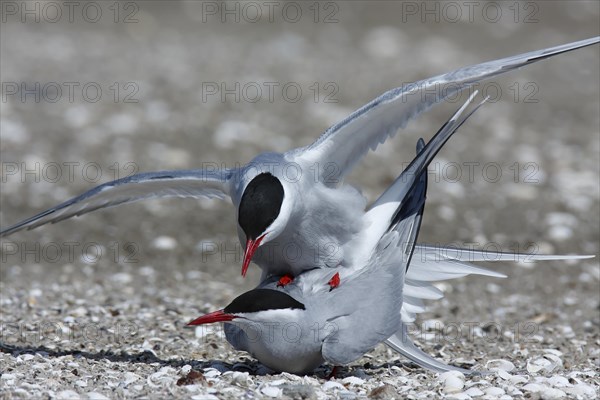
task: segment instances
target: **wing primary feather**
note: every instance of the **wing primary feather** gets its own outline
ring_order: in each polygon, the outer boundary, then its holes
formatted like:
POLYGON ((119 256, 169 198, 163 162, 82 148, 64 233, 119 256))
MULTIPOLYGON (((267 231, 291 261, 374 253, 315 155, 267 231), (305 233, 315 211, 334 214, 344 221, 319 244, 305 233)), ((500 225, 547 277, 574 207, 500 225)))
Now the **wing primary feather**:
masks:
POLYGON ((600 36, 549 48, 530 52, 465 67, 440 75, 398 87, 383 94, 362 107, 343 120, 327 129, 315 142, 308 146, 286 152, 286 158, 307 167, 316 163, 323 165, 336 165, 336 172, 332 176, 330 168, 321 172, 320 178, 325 184, 336 185, 369 150, 375 148, 408 124, 408 122, 450 96, 462 91, 476 83, 553 56, 596 44, 600 41, 600 36))
POLYGON ((102 184, 93 188, 82 194, 0 231, 0 237, 4 237, 24 229, 29 230, 48 223, 53 223, 101 209, 150 198, 169 197, 196 197, 223 198, 229 195, 229 181, 233 175, 233 170, 214 171, 202 170, 184 170, 180 171, 166 171, 141 173, 102 184))
POLYGON ((481 261, 487 262, 506 261, 518 262, 521 261, 538 261, 567 260, 586 259, 595 258, 595 255, 559 255, 526 253, 510 253, 506 252, 478 250, 449 246, 421 244, 415 245, 415 253, 418 253, 423 260, 437 260, 441 261, 448 260, 468 262, 481 261))

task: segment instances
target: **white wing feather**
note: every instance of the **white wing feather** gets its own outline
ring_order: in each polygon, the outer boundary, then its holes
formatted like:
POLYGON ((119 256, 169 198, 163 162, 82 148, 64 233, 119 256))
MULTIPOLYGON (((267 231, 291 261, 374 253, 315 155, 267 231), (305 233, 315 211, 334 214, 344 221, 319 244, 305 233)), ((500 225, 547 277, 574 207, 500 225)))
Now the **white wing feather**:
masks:
POLYGON ((324 167, 320 179, 327 184, 335 185, 370 149, 374 150, 380 144, 396 133, 398 129, 405 127, 408 122, 445 98, 459 92, 475 83, 553 56, 600 42, 600 36, 585 40, 465 67, 451 72, 403 86, 389 91, 360 108, 345 119, 326 130, 318 140, 308 146, 290 151, 285 154, 286 159, 307 167, 317 165, 324 167), (335 165, 335 171, 330 167, 335 165))

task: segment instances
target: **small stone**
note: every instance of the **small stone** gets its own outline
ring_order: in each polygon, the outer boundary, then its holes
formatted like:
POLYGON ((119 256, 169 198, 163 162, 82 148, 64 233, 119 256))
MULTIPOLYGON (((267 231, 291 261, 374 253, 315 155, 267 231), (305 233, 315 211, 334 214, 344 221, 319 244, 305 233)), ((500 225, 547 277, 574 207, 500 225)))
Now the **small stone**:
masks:
POLYGON ((56 394, 56 398, 60 400, 79 400, 80 398, 79 394, 77 392, 70 390, 66 390, 59 392, 56 394))
POLYGON ((364 384, 365 381, 364 380, 357 377, 351 376, 350 377, 344 378, 341 382, 345 385, 360 385, 364 384))
POLYGON ((133 278, 131 274, 123 272, 119 273, 117 273, 111 276, 110 280, 115 283, 122 284, 127 284, 132 282, 133 278))
POLYGON ((88 311, 85 307, 78 307, 74 309, 69 313, 71 316, 78 317, 83 317, 87 315, 88 311))
POLYGON ((197 385, 206 382, 206 380, 201 372, 195 371, 196 370, 191 370, 186 376, 181 378, 177 380, 176 384, 177 386, 188 385, 197 385))
POLYGON ((564 388, 568 393, 585 399, 595 399, 597 395, 597 389, 595 389, 591 386, 584 383, 579 383, 570 388, 564 388))
POLYGON ((109 400, 109 398, 100 393, 96 392, 88 392, 87 395, 89 400, 109 400))
POLYGON ((512 396, 519 396, 523 397, 523 392, 518 389, 514 386, 508 386, 504 388, 506 389, 507 395, 512 396))
POLYGON ((455 400, 471 400, 471 396, 467 395, 467 394, 463 392, 461 393, 451 394, 453 395, 447 397, 450 399, 455 400))
POLYGON ((442 320, 434 319, 429 319, 422 322, 422 329, 426 331, 441 331, 444 329, 445 325, 442 320))
POLYGON ((160 236, 156 238, 155 238, 152 244, 153 247, 159 250, 172 250, 176 248, 177 247, 177 243, 176 239, 173 238, 168 236, 160 236))
POLYGON ((390 399, 395 398, 399 395, 398 394, 393 386, 388 384, 384 384, 384 385, 378 387, 372 390, 368 395, 369 398, 378 399, 390 399))
POLYGON ((470 396, 471 397, 479 397, 484 395, 484 392, 478 388, 476 387, 472 387, 467 390, 464 393, 470 396))
POLYGON ((522 389, 526 391, 534 393, 538 393, 542 391, 543 390, 543 386, 535 383, 532 383, 525 385, 522 389))
POLYGON ((277 379, 279 380, 274 380, 270 382, 270 385, 275 386, 279 386, 284 384, 288 382, 284 379, 277 379))
POLYGON ((507 372, 503 370, 497 370, 496 372, 500 378, 501 378, 504 380, 510 380, 512 376, 512 375, 507 372))
POLYGON ((444 392, 448 394, 457 393, 461 392, 464 386, 464 378, 465 380, 464 374, 458 371, 449 371, 441 374, 438 378, 438 380, 444 383, 444 392))
POLYGON ((566 297, 563 299, 563 303, 568 306, 572 306, 577 304, 578 302, 577 298, 575 297, 566 297))
POLYGON ((515 367, 513 363, 509 361, 500 359, 495 359, 497 360, 490 360, 486 365, 487 368, 491 371, 502 370, 508 372, 512 371, 516 368, 515 367))
POLYGON ((552 372, 560 366, 562 366, 562 361, 557 357, 551 354, 546 354, 545 357, 537 358, 533 360, 529 360, 527 364, 527 369, 530 373, 547 372, 552 372))
POLYGON ((511 375, 509 379, 513 384, 524 383, 528 382, 528 378, 522 375, 511 375))
POLYGON ((572 237, 573 233, 573 230, 569 227, 561 225, 557 225, 551 227, 548 232, 548 236, 552 239, 556 241, 563 241, 568 239, 572 237))
POLYGON ((575 334, 571 326, 561 326, 560 328, 562 332, 563 335, 567 338, 571 338, 575 337, 575 334))
MULTIPOLYGON (((315 388, 313 385, 305 384, 286 384, 284 383, 279 386, 282 390, 284 396, 290 397, 294 399, 310 399, 315 398, 315 388)), ((272 381, 271 384, 273 387, 278 385, 274 385, 272 381)), ((280 380, 284 382, 284 380, 280 380)))
POLYGON ((281 397, 283 391, 279 388, 272 386, 266 386, 260 389, 261 393, 268 397, 275 398, 281 397))
POLYGON ((543 399, 548 400, 561 399, 566 397, 566 393, 563 391, 559 389, 548 387, 543 387, 540 393, 543 399))
POLYGON ((232 372, 232 383, 241 385, 246 386, 250 383, 251 383, 251 379, 249 377, 249 373, 247 372, 243 372, 236 371, 232 372))
POLYGON ((124 382, 125 386, 126 386, 142 378, 138 375, 134 373, 130 372, 126 372, 125 374, 125 378, 124 382))
POLYGON ((182 367, 180 373, 184 375, 189 373, 190 372, 192 368, 191 365, 187 364, 182 367))
POLYGON ((497 285, 499 284, 492 283, 488 283, 486 286, 486 288, 487 292, 495 294, 500 293, 502 290, 501 286, 497 285))
POLYGON ((548 383, 554 387, 569 387, 573 385, 569 383, 568 379, 562 376, 556 375, 553 376, 547 380, 548 383))
POLYGON ((560 357, 564 354, 560 351, 555 349, 546 348, 548 349, 544 349, 544 352, 547 354, 551 354, 558 357, 560 357))
POLYGON ((345 390, 345 387, 341 384, 337 382, 333 381, 326 381, 321 387, 324 391, 328 391, 336 389, 341 390, 345 390))
POLYGON ((491 387, 484 389, 484 393, 489 396, 499 397, 500 396, 504 395, 505 393, 504 389, 497 387, 491 387))
POLYGON ((213 378, 217 377, 221 375, 221 372, 216 369, 212 368, 208 368, 204 369, 204 376, 207 378, 213 378))

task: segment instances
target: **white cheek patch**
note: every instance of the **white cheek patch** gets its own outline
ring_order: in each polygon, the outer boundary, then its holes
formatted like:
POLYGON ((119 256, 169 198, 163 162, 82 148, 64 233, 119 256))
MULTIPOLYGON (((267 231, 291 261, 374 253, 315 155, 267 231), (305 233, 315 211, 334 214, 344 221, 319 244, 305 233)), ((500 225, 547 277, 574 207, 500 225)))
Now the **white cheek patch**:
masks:
POLYGON ((231 323, 242 329, 245 341, 248 343, 258 342, 265 343, 275 343, 284 340, 285 342, 294 343, 306 340, 313 333, 310 328, 310 324, 308 324, 304 321, 305 311, 297 309, 277 309, 245 314, 244 317, 234 319, 231 323))

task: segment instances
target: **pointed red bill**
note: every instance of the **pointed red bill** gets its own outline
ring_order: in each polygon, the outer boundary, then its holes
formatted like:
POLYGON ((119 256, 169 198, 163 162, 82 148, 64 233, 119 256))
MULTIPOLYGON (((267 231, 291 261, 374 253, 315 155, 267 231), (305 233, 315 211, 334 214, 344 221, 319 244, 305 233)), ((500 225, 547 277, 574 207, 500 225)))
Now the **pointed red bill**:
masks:
POLYGON ((225 313, 222 309, 214 312, 204 315, 192 321, 187 324, 189 326, 201 325, 210 323, 221 322, 225 322, 233 320, 237 316, 225 313))
POLYGON ((250 263, 255 252, 259 246, 265 235, 264 235, 254 240, 248 239, 246 243, 246 247, 244 255, 243 263, 242 268, 242 276, 245 277, 250 263))

